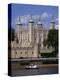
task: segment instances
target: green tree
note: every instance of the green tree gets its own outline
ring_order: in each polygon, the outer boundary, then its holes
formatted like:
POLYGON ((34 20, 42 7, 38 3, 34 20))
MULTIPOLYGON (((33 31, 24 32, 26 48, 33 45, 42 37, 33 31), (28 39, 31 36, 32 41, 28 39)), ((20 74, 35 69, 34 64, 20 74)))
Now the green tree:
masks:
POLYGON ((44 46, 48 45, 47 44, 47 40, 45 38, 43 42, 44 46))
POLYGON ((58 48, 58 30, 53 29, 49 31, 48 36, 47 43, 48 41, 48 46, 52 46, 56 51, 58 48))
POLYGON ((58 31, 59 30, 53 29, 49 31, 48 36, 47 43, 48 47, 51 46, 54 48, 54 51, 52 52, 50 56, 52 57, 56 57, 58 54, 58 31))
POLYGON ((54 29, 50 29, 52 30, 49 30, 47 40, 44 39, 43 43, 45 47, 47 45, 49 47, 53 47, 54 49, 54 51, 49 54, 45 53, 47 54, 43 53, 42 56, 47 57, 56 57, 58 54, 58 30, 54 29))

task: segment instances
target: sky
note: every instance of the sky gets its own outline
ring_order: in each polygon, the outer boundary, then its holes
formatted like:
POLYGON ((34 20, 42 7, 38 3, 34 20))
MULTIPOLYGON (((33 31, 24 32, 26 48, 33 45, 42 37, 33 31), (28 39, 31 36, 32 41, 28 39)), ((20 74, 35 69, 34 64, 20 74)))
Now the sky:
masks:
POLYGON ((52 18, 53 15, 54 19, 54 20, 56 24, 57 27, 58 23, 58 6, 49 6, 39 5, 35 5, 21 4, 12 4, 12 16, 11 14, 12 18, 12 27, 15 27, 17 22, 19 18, 20 15, 20 19, 21 23, 26 24, 27 24, 31 16, 32 16, 32 19, 36 21, 34 22, 38 22, 39 18, 40 19, 44 27, 50 28, 48 27, 50 27, 50 22, 52 18))

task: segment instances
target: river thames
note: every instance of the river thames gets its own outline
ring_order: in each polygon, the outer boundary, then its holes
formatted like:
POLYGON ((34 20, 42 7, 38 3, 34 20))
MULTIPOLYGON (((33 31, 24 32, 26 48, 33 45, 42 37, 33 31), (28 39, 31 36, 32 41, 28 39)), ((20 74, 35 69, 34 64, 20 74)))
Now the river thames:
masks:
POLYGON ((12 76, 24 76, 37 75, 43 75, 54 74, 58 74, 58 66, 49 66, 51 67, 47 66, 49 67, 44 66, 46 67, 41 67, 38 69, 13 69, 12 72, 12 76))

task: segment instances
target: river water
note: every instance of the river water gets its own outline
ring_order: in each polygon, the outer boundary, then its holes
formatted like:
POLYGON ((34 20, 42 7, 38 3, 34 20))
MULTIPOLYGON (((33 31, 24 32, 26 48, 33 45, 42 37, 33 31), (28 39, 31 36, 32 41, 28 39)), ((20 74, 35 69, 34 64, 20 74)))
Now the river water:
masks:
POLYGON ((58 66, 54 66, 56 67, 42 67, 38 69, 22 69, 12 70, 12 76, 23 76, 36 75, 42 75, 53 74, 57 74, 58 72, 58 66))

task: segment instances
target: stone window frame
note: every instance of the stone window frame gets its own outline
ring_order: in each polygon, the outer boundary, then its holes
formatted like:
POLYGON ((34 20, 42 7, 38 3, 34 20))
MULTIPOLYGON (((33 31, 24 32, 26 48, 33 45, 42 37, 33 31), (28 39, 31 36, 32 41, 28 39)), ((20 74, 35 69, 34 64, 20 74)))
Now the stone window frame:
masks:
POLYGON ((17 50, 15 53, 17 54, 17 50))
POLYGON ((22 54, 22 52, 19 53, 22 54))
POLYGON ((34 54, 33 50, 32 53, 33 54, 34 54))

